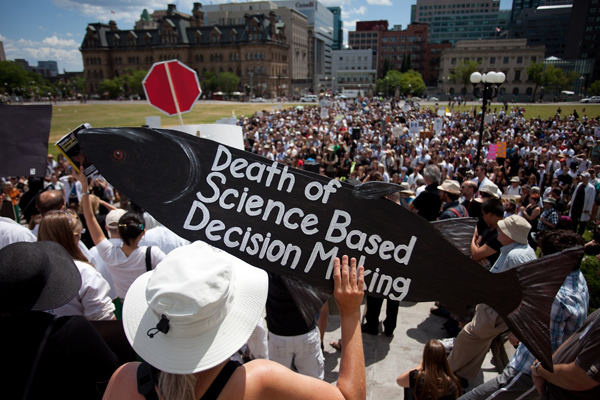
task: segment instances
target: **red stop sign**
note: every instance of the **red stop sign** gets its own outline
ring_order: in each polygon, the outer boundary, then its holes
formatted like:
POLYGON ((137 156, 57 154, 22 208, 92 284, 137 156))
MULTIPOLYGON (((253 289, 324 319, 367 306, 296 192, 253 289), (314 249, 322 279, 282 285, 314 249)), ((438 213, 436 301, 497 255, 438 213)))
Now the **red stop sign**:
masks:
POLYGON ((151 68, 142 83, 148 100, 150 104, 169 115, 180 113, 189 112, 200 95, 201 91, 199 81, 196 72, 182 63, 176 60, 155 63, 151 68))

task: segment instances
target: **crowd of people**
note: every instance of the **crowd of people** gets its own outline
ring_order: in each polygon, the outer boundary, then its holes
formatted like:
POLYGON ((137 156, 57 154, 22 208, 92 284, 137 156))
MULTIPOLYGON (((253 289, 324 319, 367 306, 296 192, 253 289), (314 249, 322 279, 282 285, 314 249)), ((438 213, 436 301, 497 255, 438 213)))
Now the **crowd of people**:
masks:
MULTIPOLYGON (((74 172, 64 158, 49 155, 46 177, 5 177, 0 183, 0 305, 3 343, 15 343, 5 356, 14 366, 7 375, 9 398, 36 398, 56 392, 63 398, 271 398, 366 398, 365 370, 361 334, 394 336, 398 318, 399 303, 388 299, 381 333, 379 320, 383 299, 366 296, 366 321, 361 325, 360 305, 363 298, 363 269, 346 256, 336 260, 334 271, 334 302, 328 302, 317 319, 307 326, 280 277, 265 273, 200 242, 191 243, 177 236, 119 193, 100 175, 90 179, 74 172), (337 387, 323 383, 323 334, 331 308, 339 308, 342 340, 330 344, 342 352, 337 387), (143 364, 126 357, 102 335, 99 323, 117 323, 143 364), (68 375, 63 372, 81 359, 86 362, 68 375)), ((444 107, 421 108, 418 104, 364 98, 284 110, 263 111, 237 120, 243 131, 245 149, 262 157, 356 185, 367 182, 396 183, 399 189, 387 198, 430 221, 469 217, 477 218, 470 246, 471 258, 495 274, 542 256, 585 244, 582 237, 586 229, 595 232, 600 196, 600 167, 589 160, 596 143, 597 117, 558 114, 551 118, 524 118, 524 108, 502 106, 487 114, 485 131, 479 132, 481 116, 477 111, 451 113, 444 107)), ((555 371, 546 370, 513 334, 495 311, 485 304, 473 305, 470 317, 458 317, 441 302, 430 310, 434 318, 443 318, 451 339, 427 341, 421 364, 397 377, 406 398, 427 399, 600 398, 600 312, 588 313, 589 293, 578 265, 567 277, 553 302, 550 327, 555 371), (518 350, 497 378, 471 389, 492 342, 504 334, 518 350)), ((590 255, 600 254, 600 234, 584 247, 590 255)))

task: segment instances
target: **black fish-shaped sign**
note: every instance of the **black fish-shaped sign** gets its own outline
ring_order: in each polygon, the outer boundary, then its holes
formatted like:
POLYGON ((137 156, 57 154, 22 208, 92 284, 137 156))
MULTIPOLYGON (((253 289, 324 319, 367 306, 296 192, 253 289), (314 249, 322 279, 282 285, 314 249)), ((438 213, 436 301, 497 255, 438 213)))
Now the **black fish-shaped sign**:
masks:
MULTIPOLYGON (((202 240, 258 267, 331 293, 333 258, 346 254, 357 258, 365 268, 365 288, 368 295, 416 302, 439 300, 455 312, 464 314, 470 305, 486 303, 498 312, 517 336, 547 368, 551 368, 551 350, 548 324, 552 300, 569 272, 582 256, 582 249, 570 249, 562 253, 534 261, 502 273, 493 274, 462 253, 439 232, 451 232, 461 221, 429 223, 419 216, 377 195, 377 186, 369 185, 357 188, 327 177, 288 167, 256 155, 175 131, 144 128, 103 128, 82 130, 79 135, 83 151, 108 181, 170 229, 188 240, 202 240)), ((383 193, 390 188, 383 185, 383 193)))

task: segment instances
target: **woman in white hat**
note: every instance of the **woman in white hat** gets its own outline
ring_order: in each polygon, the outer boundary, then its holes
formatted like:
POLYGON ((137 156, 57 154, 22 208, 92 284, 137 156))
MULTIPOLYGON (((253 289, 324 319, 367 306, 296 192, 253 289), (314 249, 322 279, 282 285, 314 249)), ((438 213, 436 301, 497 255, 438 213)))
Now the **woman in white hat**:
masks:
POLYGON ((267 360, 255 360, 243 365, 228 360, 248 339, 262 315, 268 291, 268 278, 265 271, 257 269, 230 255, 201 242, 173 250, 156 269, 141 276, 131 285, 124 304, 123 317, 125 332, 133 348, 147 363, 129 363, 118 369, 112 377, 104 397, 104 400, 158 398, 167 400, 176 399, 364 399, 366 395, 364 358, 360 328, 360 306, 363 296, 364 268, 356 268, 356 260, 345 257, 334 261, 334 294, 340 310, 342 335, 342 351, 339 377, 336 387, 320 380, 295 373, 281 365, 267 360))

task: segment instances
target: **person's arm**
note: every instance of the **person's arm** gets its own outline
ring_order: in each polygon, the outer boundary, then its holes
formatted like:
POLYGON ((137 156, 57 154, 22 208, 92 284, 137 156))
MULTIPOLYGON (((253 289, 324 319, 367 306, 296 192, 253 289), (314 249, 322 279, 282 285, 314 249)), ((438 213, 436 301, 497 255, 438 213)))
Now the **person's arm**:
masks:
POLYGON ((340 312, 341 324, 341 343, 342 349, 337 387, 315 378, 296 373, 281 365, 267 360, 255 360, 243 366, 245 374, 233 374, 231 384, 236 385, 232 394, 239 394, 238 398, 248 400, 278 400, 282 399, 291 400, 301 399, 364 400, 366 396, 366 390, 364 356, 360 326, 360 305, 362 301, 364 290, 364 271, 363 267, 356 268, 356 259, 352 259, 348 268, 348 257, 344 256, 341 262, 337 257, 334 262, 334 295, 340 312))
POLYGON ((87 178, 82 169, 79 174, 74 175, 81 184, 82 190, 84 194, 81 200, 81 205, 83 210, 83 214, 85 218, 87 225, 88 230, 93 241, 96 246, 106 238, 93 213, 90 198, 88 194, 88 183, 87 178))
POLYGON ((483 244, 485 245, 476 248, 474 252, 473 247, 471 247, 471 256, 474 261, 479 261, 498 252, 494 249, 486 244, 483 244))
POLYGON ((540 365, 536 368, 533 367, 537 364, 537 359, 531 368, 532 373, 532 377, 542 379, 564 389, 574 391, 580 391, 592 389, 600 384, 593 379, 580 367, 574 362, 567 364, 555 364, 553 367, 555 372, 550 372, 546 370, 540 365))
POLYGON ((410 386, 410 373, 414 370, 421 370, 423 361, 421 359, 421 362, 416 368, 410 369, 399 376, 398 377, 396 381, 398 385, 405 388, 409 388, 410 386))
POLYGON ((533 210, 530 216, 525 212, 523 213, 523 217, 530 221, 530 222, 535 220, 540 215, 541 211, 540 207, 538 206, 536 206, 533 210))
POLYGON ((106 208, 110 211, 117 210, 117 207, 101 199, 99 199, 99 203, 100 205, 105 207, 106 208))

